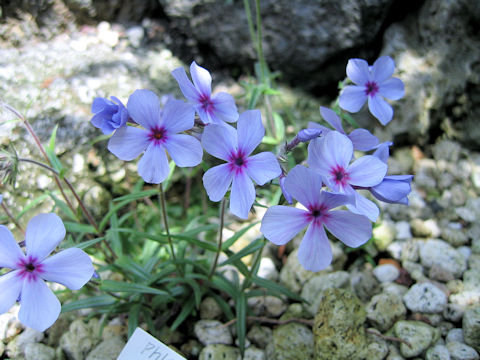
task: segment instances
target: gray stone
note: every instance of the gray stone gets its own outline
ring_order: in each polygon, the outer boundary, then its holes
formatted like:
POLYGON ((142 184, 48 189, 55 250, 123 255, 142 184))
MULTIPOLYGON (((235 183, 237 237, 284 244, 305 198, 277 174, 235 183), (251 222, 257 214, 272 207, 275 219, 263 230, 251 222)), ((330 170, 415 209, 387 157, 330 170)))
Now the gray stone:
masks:
POLYGON ((399 221, 395 223, 396 231, 396 239, 399 240, 406 240, 412 237, 411 231, 410 228, 410 224, 406 221, 399 221))
POLYGON ((454 328, 449 331, 445 339, 445 343, 454 342, 464 343, 463 330, 460 328, 454 328))
POLYGON ((439 335, 434 328, 427 324, 419 321, 398 321, 394 327, 394 332, 397 337, 409 343, 410 347, 404 343, 400 343, 400 351, 403 356, 409 358, 417 356, 427 349, 438 339, 439 335))
POLYGON ((396 228, 393 222, 388 220, 384 220, 377 226, 373 230, 373 239, 374 243, 378 250, 385 251, 390 244, 395 240, 396 236, 396 228))
POLYGON ((245 350, 245 354, 244 355, 243 360, 266 360, 266 356, 265 351, 252 346, 250 346, 245 350))
POLYGON ((468 222, 475 222, 476 220, 480 218, 480 198, 469 198, 467 201, 466 205, 464 207, 460 207, 456 209, 456 213, 464 220, 468 222))
POLYGON ((468 242, 468 237, 465 232, 461 223, 455 222, 450 222, 446 227, 442 229, 442 238, 444 239, 453 246, 456 247, 467 244, 468 242))
POLYGON ((271 259, 267 257, 263 257, 260 262, 260 265, 257 274, 257 276, 273 281, 277 281, 279 276, 279 273, 274 263, 271 259))
POLYGON ((480 352, 480 305, 475 306, 475 307, 468 309, 465 313, 463 317, 462 326, 465 342, 468 345, 474 348, 478 352, 480 352))
POLYGON ((286 360, 303 360, 314 359, 314 344, 313 333, 307 326, 296 323, 288 323, 290 324, 281 325, 274 329, 272 341, 267 347, 267 359, 286 360))
POLYGON ((315 360, 346 359, 365 359, 368 344, 364 327, 364 323, 366 319, 366 312, 361 300, 350 291, 345 289, 327 289, 321 293, 322 300, 314 321, 315 351, 315 360))
POLYGON ((30 343, 26 345, 24 352, 25 358, 27 360, 55 360, 55 349, 43 344, 39 343, 30 343))
POLYGON ((480 254, 473 254, 468 257, 468 268, 472 270, 474 270, 478 272, 480 271, 480 254))
POLYGON ((408 290, 406 286, 395 283, 383 283, 381 288, 383 293, 390 293, 399 297, 403 298, 403 297, 408 290))
POLYGON ((27 327, 22 333, 17 336, 11 341, 6 346, 7 355, 13 358, 16 358, 23 355, 26 347, 28 344, 40 342, 44 339, 44 333, 27 327))
POLYGON ((435 265, 438 267, 443 268, 447 271, 451 272, 455 278, 459 278, 466 269, 466 261, 463 255, 443 240, 429 239, 420 248, 420 256, 422 265, 429 268, 435 265))
POLYGON ((350 282, 351 286, 355 293, 362 301, 366 302, 370 300, 372 296, 380 292, 380 284, 373 274, 371 270, 366 269, 360 272, 356 271, 352 272, 350 276, 350 282))
POLYGON ((126 34, 128 38, 131 45, 136 48, 140 47, 144 38, 145 32, 145 30, 140 26, 134 26, 126 30, 126 34))
POLYGON ((250 329, 247 334, 247 338, 254 344, 261 348, 261 349, 265 349, 270 342, 271 344, 273 334, 272 329, 265 326, 255 325, 250 328, 250 329))
MULTIPOLYGON (((414 236, 424 238, 436 237, 440 234, 440 230, 438 226, 434 220, 422 220, 418 218, 413 218, 410 222, 411 229, 414 236)), ((418 181, 418 176, 417 174, 415 180, 418 181)), ((434 187, 434 185, 431 186, 434 187)))
POLYGON ((371 328, 367 334, 367 339, 369 343, 367 349, 368 356, 368 360, 382 360, 386 357, 389 352, 388 346, 387 342, 380 337, 374 335, 370 332, 374 332, 378 333, 378 330, 371 328))
POLYGON ((302 290, 301 296, 310 303, 304 305, 305 310, 311 315, 314 316, 318 309, 321 299, 321 292, 330 288, 350 288, 350 274, 344 271, 339 271, 331 273, 321 273, 308 280, 302 290))
POLYGON ((446 345, 448 349, 450 354, 451 360, 476 360, 480 359, 480 357, 478 353, 471 347, 465 344, 457 342, 450 342, 446 345))
POLYGON ((464 308, 456 304, 448 303, 443 312, 443 315, 445 319, 453 322, 457 322, 461 320, 463 316, 464 310, 464 308))
POLYGON ((199 341, 205 345, 214 344, 224 344, 229 345, 233 343, 233 340, 229 328, 224 326, 220 321, 214 320, 200 320, 195 323, 194 327, 194 331, 195 335, 199 341))
POLYGON ((289 254, 286 262, 281 269, 280 274, 280 283, 285 286, 290 290, 296 293, 299 293, 306 281, 315 275, 314 273, 304 269, 301 265, 298 260, 298 249, 296 249, 289 254))
POLYGON ((406 309, 401 298, 395 294, 389 293, 380 293, 382 294, 375 295, 367 305, 366 310, 368 320, 377 328, 382 331, 386 331, 397 321, 404 318, 406 314, 406 309))
POLYGON ((203 348, 199 356, 198 360, 223 360, 228 359, 237 360, 241 360, 240 349, 222 344, 210 344, 203 348))
POLYGON ((125 341, 120 337, 113 337, 103 341, 99 344, 90 352, 86 358, 86 360, 116 360, 125 345, 125 341))
POLYGON ((0 341, 14 336, 20 332, 23 328, 23 326, 18 319, 17 314, 18 314, 19 306, 20 305, 16 304, 7 312, 3 314, 0 314, 0 341))
POLYGON ((218 304, 213 297, 205 297, 207 298, 203 299, 200 305, 200 318, 203 320, 209 320, 218 319, 223 313, 221 309, 218 304))
POLYGON ((247 301, 249 307, 253 312, 257 316, 261 316, 265 315, 276 318, 285 312, 288 306, 286 302, 280 298, 273 296, 268 295, 262 296, 250 297, 247 301))
POLYGON ((403 261, 409 261, 414 262, 418 261, 419 257, 419 245, 420 241, 416 239, 410 239, 406 241, 402 244, 401 259, 403 261))
POLYGON ((68 332, 62 335, 60 339, 60 346, 70 359, 77 360, 82 360, 86 358, 86 356, 96 344, 98 341, 97 337, 98 333, 91 329, 91 327, 84 323, 83 319, 77 319, 71 323, 68 332))
POLYGON ((425 360, 450 360, 450 355, 448 350, 446 346, 442 345, 435 345, 427 350, 425 357, 425 360))
POLYGON ((414 284, 404 296, 403 300, 407 308, 413 312, 432 313, 439 313, 443 311, 447 304, 447 297, 444 292, 432 284, 430 283, 414 284))
POLYGON ((397 267, 391 264, 384 264, 376 266, 373 270, 374 275, 380 283, 387 282, 392 282, 396 280, 400 274, 400 272, 397 267))

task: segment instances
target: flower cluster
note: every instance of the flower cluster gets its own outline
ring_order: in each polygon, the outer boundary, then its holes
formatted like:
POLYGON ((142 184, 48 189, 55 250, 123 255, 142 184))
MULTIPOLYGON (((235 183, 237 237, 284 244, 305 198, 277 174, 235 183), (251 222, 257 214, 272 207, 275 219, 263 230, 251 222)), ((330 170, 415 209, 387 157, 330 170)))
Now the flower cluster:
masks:
MULTIPOLYGON (((92 122, 104 131, 115 127, 107 148, 120 159, 130 161, 143 154, 138 164, 138 173, 148 183, 163 183, 169 174, 167 153, 177 166, 184 167, 196 166, 202 161, 203 151, 225 162, 207 170, 203 177, 203 184, 210 200, 217 202, 223 199, 230 188, 230 212, 245 220, 255 201, 256 196, 254 183, 261 186, 277 178, 286 200, 291 204, 295 198, 303 208, 278 205, 269 208, 262 221, 261 230, 266 238, 277 245, 283 245, 307 226, 299 251, 300 262, 307 270, 320 271, 330 264, 332 255, 325 229, 348 246, 359 247, 371 238, 372 226, 380 214, 377 205, 358 191, 367 190, 378 200, 393 203, 407 204, 412 175, 387 175, 390 143, 380 143, 379 139, 366 129, 355 129, 347 134, 342 125, 341 117, 332 109, 320 107, 320 112, 329 127, 309 122, 309 127, 300 131, 284 149, 286 154, 302 142, 308 143, 307 167, 298 164, 289 172, 281 168, 276 156, 270 152, 252 153, 266 135, 259 110, 248 110, 239 115, 234 99, 227 93, 212 94, 210 72, 193 62, 190 67, 191 82, 183 68, 176 69, 172 72, 187 102, 170 98, 162 105, 158 97, 150 90, 137 90, 130 96, 126 108, 114 97, 116 108, 107 100, 95 99, 92 109, 95 113, 92 122), (354 151, 373 152, 354 159, 354 151), (190 133, 200 133, 200 141, 190 133), (229 124, 237 122, 236 128, 229 124)), ((393 118, 393 109, 383 98, 398 99, 404 95, 403 82, 393 77, 394 63, 390 57, 380 57, 370 68, 365 60, 351 59, 347 66, 347 75, 355 85, 346 86, 340 95, 339 104, 341 108, 351 112, 357 112, 367 100, 370 111, 384 125, 393 118)))

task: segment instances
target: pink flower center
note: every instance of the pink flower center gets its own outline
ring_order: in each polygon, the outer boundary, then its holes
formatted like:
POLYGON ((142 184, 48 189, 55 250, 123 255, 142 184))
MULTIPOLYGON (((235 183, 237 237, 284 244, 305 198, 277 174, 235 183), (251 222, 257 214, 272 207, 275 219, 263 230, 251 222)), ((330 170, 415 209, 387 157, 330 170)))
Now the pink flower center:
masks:
POLYGON ((245 168, 247 164, 248 160, 248 158, 244 155, 242 151, 236 151, 238 152, 230 154, 229 165, 230 171, 237 173, 237 174, 241 172, 243 168, 245 168))
POLYGON ((20 271, 18 275, 23 280, 31 281, 36 280, 39 275, 44 272, 43 265, 36 257, 30 255, 25 259, 21 259, 17 265, 20 271))
POLYGON ((200 104, 201 102, 201 107, 205 112, 209 113, 213 112, 214 105, 209 95, 201 95, 199 99, 200 104))
POLYGON ((367 96, 371 96, 372 97, 376 95, 378 93, 379 89, 378 85, 377 83, 373 81, 370 81, 365 84, 365 92, 367 96))
POLYGON ((149 140, 153 142, 157 145, 162 143, 165 142, 166 138, 166 132, 164 128, 162 127, 156 127, 152 129, 151 130, 148 136, 149 136, 149 140))
POLYGON ((348 172, 342 167, 341 166, 337 166, 331 170, 331 175, 333 176, 334 180, 334 181, 338 186, 342 186, 342 187, 348 184, 349 176, 348 172))
POLYGON ((312 221, 316 223, 321 224, 329 217, 328 210, 323 204, 318 204, 320 205, 313 205, 312 207, 308 208, 309 211, 307 215, 309 221, 312 221))

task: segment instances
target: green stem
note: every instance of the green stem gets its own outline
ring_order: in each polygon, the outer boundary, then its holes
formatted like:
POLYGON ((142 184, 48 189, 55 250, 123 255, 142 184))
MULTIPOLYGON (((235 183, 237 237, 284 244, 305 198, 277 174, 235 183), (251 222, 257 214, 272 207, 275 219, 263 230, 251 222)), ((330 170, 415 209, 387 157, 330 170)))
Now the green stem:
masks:
POLYGON ((260 71, 261 75, 262 83, 266 83, 266 79, 265 72, 266 64, 263 53, 262 38, 262 28, 261 21, 260 4, 260 0, 255 0, 256 10, 256 29, 257 39, 256 43, 257 47, 257 53, 260 65, 260 71))
POLYGON ((163 220, 165 232, 166 232, 171 254, 176 267, 178 272, 180 276, 183 276, 183 272, 178 263, 177 264, 177 259, 175 253, 172 239, 170 234, 167 215, 167 209, 164 192, 163 187, 161 182, 159 185, 159 187, 160 203, 162 211, 163 220))
POLYGON ((215 272, 220 254, 222 249, 223 235, 224 220, 225 208, 225 204, 226 202, 224 197, 221 202, 220 219, 219 237, 218 246, 215 258, 208 277, 209 281, 215 272))

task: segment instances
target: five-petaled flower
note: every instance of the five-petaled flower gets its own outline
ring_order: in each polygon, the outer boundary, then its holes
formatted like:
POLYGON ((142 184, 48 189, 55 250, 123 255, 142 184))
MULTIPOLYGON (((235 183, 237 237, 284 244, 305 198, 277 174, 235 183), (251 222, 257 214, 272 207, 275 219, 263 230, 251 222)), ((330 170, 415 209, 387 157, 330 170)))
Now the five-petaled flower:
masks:
POLYGON ((61 308, 60 302, 47 285, 44 280, 57 282, 73 290, 77 290, 90 280, 94 272, 92 261, 85 252, 77 248, 70 248, 59 252, 51 257, 46 258, 57 246, 65 236, 65 228, 60 218, 54 213, 38 215, 31 219, 27 226, 25 238, 26 248, 26 256, 21 250, 10 231, 4 226, 0 224, 0 267, 5 267, 13 270, 0 277, 0 314, 6 312, 18 300, 21 305, 18 315, 20 320, 23 324, 39 331, 43 331, 52 325, 59 316, 61 308))
POLYGON ((358 112, 367 100, 370 112, 384 125, 391 121, 393 114, 393 108, 382 98, 384 97, 393 100, 397 100, 403 97, 404 93, 404 84, 399 78, 391 78, 394 71, 395 65, 393 59, 387 56, 382 56, 376 60, 370 68, 366 61, 361 59, 349 59, 346 70, 347 75, 355 85, 346 86, 340 95, 339 104, 341 108, 350 112, 358 112))
POLYGON ((165 107, 161 109, 160 100, 154 93, 148 90, 136 90, 129 98, 127 105, 129 114, 137 124, 141 125, 144 129, 138 127, 126 126, 118 129, 110 139, 108 145, 108 149, 121 160, 129 161, 134 159, 145 151, 138 164, 138 174, 148 183, 158 184, 163 182, 169 174, 169 166, 165 148, 177 166, 182 167, 193 167, 200 163, 203 155, 203 151, 200 142, 192 136, 177 133, 193 128, 194 122, 194 108, 189 104, 172 98, 167 100, 165 107))
POLYGON ((211 91, 211 85, 212 79, 210 73, 204 68, 199 66, 193 61, 190 67, 190 73, 194 83, 189 80, 183 67, 178 68, 172 71, 172 75, 174 76, 178 83, 182 92, 186 98, 195 108, 201 120, 205 124, 222 124, 225 122, 236 122, 239 116, 237 108, 233 97, 229 94, 224 92, 220 92, 212 96, 211 91))
POLYGON ((109 134, 121 127, 126 125, 128 118, 128 111, 120 100, 112 95, 111 100, 99 97, 95 98, 92 104, 92 111, 95 115, 92 117, 91 122, 94 126, 102 130, 103 134, 109 134))
MULTIPOLYGON (((328 108, 320 106, 320 113, 327 123, 337 131, 347 136, 351 140, 353 144, 354 150, 366 151, 371 150, 378 146, 379 142, 378 138, 370 133, 368 130, 362 128, 354 129, 350 134, 346 134, 344 130, 341 122, 341 118, 332 110, 328 108)), ((309 128, 317 128, 322 130, 324 135, 332 130, 331 129, 321 125, 314 122, 309 122, 309 128)))
POLYGON ((352 203, 346 206, 353 212, 367 216, 372 221, 376 221, 379 214, 378 207, 371 201, 358 194, 352 186, 365 187, 371 187, 379 184, 383 179, 387 171, 387 165, 375 156, 371 155, 366 155, 359 158, 350 164, 353 156, 353 145, 350 139, 346 136, 336 131, 331 131, 321 138, 311 141, 308 148, 308 163, 311 168, 317 171, 322 178, 324 183, 334 192, 341 193, 348 195, 352 203))
POLYGON ((277 245, 284 245, 303 229, 308 226, 299 248, 298 254, 299 262, 305 269, 315 272, 325 269, 332 262, 332 253, 329 241, 325 232, 324 226, 336 237, 349 247, 358 247, 370 239, 372 232, 371 222, 365 216, 354 214, 345 210, 331 210, 348 203, 349 199, 344 195, 322 191, 322 181, 316 172, 301 165, 298 165, 287 174, 285 181, 286 190, 307 209, 302 209, 280 205, 269 207, 262 220, 261 231, 268 240, 277 245))
POLYGON ((261 186, 281 174, 281 169, 275 156, 270 152, 264 152, 250 156, 253 151, 260 143, 265 133, 259 110, 249 110, 241 114, 238 121, 236 130, 229 125, 210 125, 203 130, 202 145, 208 153, 227 162, 209 169, 203 176, 203 184, 211 201, 220 201, 232 183, 230 199, 230 212, 241 218, 247 218, 250 209, 255 199, 255 191, 252 179, 261 186))

